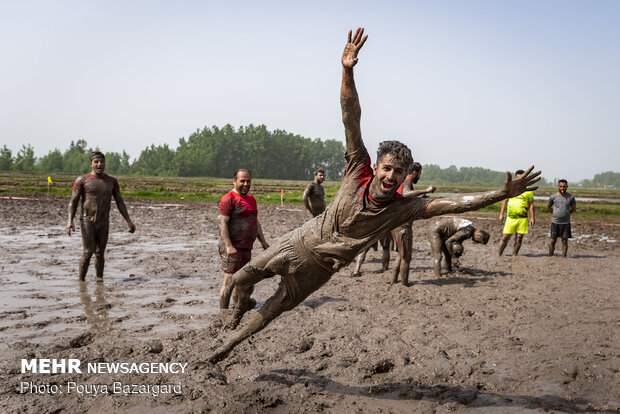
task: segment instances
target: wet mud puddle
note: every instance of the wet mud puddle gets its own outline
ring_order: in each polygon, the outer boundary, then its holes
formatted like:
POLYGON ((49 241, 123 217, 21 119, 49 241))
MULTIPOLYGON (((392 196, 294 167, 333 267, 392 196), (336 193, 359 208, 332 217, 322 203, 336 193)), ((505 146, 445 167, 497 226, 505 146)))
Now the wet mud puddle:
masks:
POLYGON ((103 283, 95 281, 93 256, 86 282, 78 282, 77 269, 82 248, 79 230, 69 238, 61 226, 38 228, 13 226, 0 228, 0 297, 0 350, 13 343, 21 341, 45 343, 56 337, 74 337, 88 330, 106 330, 112 327, 141 332, 145 338, 190 329, 205 328, 204 316, 217 311, 217 291, 220 276, 212 272, 206 273, 198 269, 197 274, 187 275, 174 273, 149 275, 149 264, 155 259, 186 254, 217 242, 214 238, 191 239, 180 237, 153 238, 147 234, 128 238, 125 233, 111 232, 106 253, 106 264, 103 283))

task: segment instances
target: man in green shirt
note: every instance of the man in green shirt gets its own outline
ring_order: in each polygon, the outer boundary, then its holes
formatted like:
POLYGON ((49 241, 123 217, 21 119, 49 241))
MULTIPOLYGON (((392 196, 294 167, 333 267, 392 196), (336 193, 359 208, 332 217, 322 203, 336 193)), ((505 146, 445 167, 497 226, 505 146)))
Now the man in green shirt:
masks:
MULTIPOLYGON (((533 200, 533 191, 526 191, 518 196, 504 200, 502 204, 499 219, 503 222, 505 218, 505 223, 503 231, 503 235, 499 246, 498 255, 501 256, 512 235, 516 233, 513 249, 513 256, 517 256, 522 243, 523 235, 528 233, 528 210, 529 212, 529 226, 534 226, 535 222, 535 214, 533 200), (507 209, 507 218, 505 213, 507 209)), ((517 179, 524 174, 524 170, 517 170, 514 175, 517 179)))

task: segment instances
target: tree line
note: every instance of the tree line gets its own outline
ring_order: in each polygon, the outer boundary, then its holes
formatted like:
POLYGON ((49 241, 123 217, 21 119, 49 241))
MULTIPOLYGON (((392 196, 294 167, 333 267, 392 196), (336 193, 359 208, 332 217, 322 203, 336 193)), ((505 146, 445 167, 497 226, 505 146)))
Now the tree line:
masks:
MULTIPOLYGON (((187 138, 180 138, 176 149, 163 145, 149 145, 132 163, 127 152, 106 152, 106 172, 112 175, 189 176, 231 177, 238 168, 248 168, 256 177, 265 178, 302 180, 311 179, 316 169, 324 169, 329 180, 340 180, 343 176, 345 166, 343 142, 336 140, 312 139, 277 129, 270 132, 265 125, 249 125, 236 128, 228 124, 221 128, 214 126, 197 130, 187 138)), ((0 171, 82 174, 91 171, 89 156, 93 150, 84 139, 71 142, 70 147, 63 152, 56 148, 38 159, 34 155, 34 148, 27 143, 15 154, 5 145, 0 150, 0 171)), ((478 167, 457 167, 453 165, 447 168, 428 163, 423 170, 423 183, 500 186, 505 182, 505 173, 478 167)), ((620 173, 609 171, 595 175, 592 180, 582 180, 579 184, 585 187, 603 188, 607 187, 620 188, 620 173)), ((542 179, 540 185, 552 186, 556 184, 542 179)))
MULTIPOLYGON (((264 178, 304 180, 312 177, 317 169, 325 169, 326 176, 335 180, 342 179, 346 162, 343 157, 345 150, 343 143, 337 140, 310 139, 281 130, 269 131, 265 125, 256 126, 250 125, 235 129, 230 124, 220 128, 216 126, 195 131, 187 138, 181 138, 176 149, 171 148, 166 144, 157 146, 152 145, 142 150, 138 158, 131 162, 128 153, 106 152, 106 172, 110 174, 162 176, 196 176, 231 177, 238 168, 247 168, 254 176, 264 178)), ((0 171, 63 173, 83 174, 91 170, 89 157, 92 150, 84 139, 79 139, 63 152, 56 148, 38 159, 34 155, 34 147, 25 143, 15 156, 5 144, 0 151, 0 171)))

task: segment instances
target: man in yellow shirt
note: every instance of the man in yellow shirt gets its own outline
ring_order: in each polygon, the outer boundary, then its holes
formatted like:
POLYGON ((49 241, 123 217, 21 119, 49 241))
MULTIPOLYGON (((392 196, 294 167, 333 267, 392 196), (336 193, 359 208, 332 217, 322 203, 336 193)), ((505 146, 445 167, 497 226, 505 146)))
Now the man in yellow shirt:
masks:
MULTIPOLYGON (((502 222, 506 219, 503 231, 503 235, 499 246, 498 255, 501 256, 512 235, 516 233, 513 251, 513 256, 517 256, 522 243, 523 235, 528 233, 528 210, 529 212, 529 226, 534 226, 535 222, 535 215, 532 191, 527 191, 516 197, 505 199, 502 204, 499 218, 502 222), (505 213, 507 209, 507 218, 505 213)), ((522 177, 524 171, 518 169, 515 173, 516 178, 522 177)))

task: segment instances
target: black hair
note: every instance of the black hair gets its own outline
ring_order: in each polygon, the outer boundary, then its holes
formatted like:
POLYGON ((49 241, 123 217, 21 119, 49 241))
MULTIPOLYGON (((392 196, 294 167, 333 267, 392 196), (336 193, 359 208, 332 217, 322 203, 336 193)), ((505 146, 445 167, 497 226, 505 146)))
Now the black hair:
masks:
POLYGON ((517 175, 521 175, 524 174, 524 170, 520 169, 515 171, 515 176, 517 175))
POLYGON ((566 179, 560 179, 559 181, 558 179, 558 184, 561 183, 566 183, 564 184, 568 185, 568 183, 566 179))
POLYGON ((377 153, 377 163, 379 163, 384 156, 388 154, 392 155, 395 158, 400 160, 404 165, 407 170, 413 162, 412 154, 409 148, 404 144, 398 141, 384 141, 379 144, 379 147, 377 153))
POLYGON ((481 235, 480 240, 481 243, 486 245, 488 243, 490 236, 490 234, 486 231, 485 230, 477 229, 481 235))
POLYGON ((408 167, 407 171, 407 175, 411 174, 414 172, 422 171, 422 165, 418 162, 414 162, 408 167))
POLYGON ((235 173, 233 177, 233 179, 237 180, 237 176, 239 172, 245 172, 249 174, 251 179, 252 177, 252 175, 250 171, 246 169, 238 169, 235 173))
POLYGON ((317 169, 314 174, 315 175, 319 174, 317 173, 321 173, 325 174, 325 171, 322 169, 317 169))
POLYGON ((105 162, 105 156, 102 152, 98 151, 92 151, 90 157, 90 158, 91 163, 93 159, 96 158, 102 158, 105 162))

